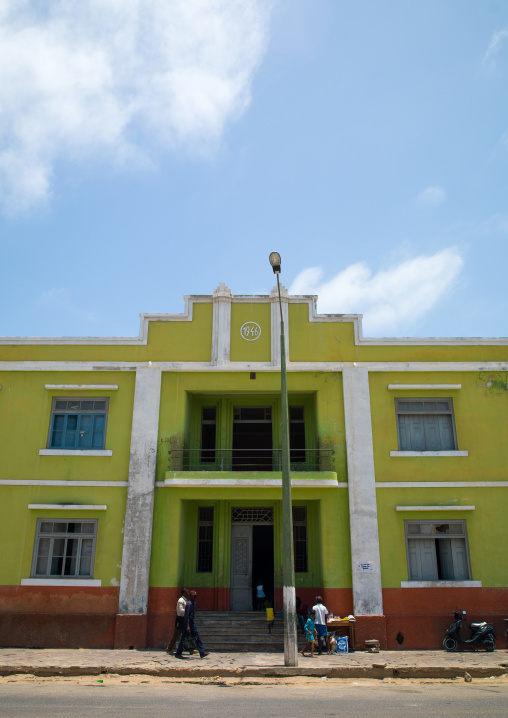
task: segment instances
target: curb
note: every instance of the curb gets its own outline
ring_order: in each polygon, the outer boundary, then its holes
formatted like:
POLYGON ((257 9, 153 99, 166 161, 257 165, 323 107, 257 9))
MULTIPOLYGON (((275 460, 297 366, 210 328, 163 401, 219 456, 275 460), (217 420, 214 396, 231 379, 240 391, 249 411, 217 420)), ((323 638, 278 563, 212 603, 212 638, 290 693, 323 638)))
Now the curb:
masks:
POLYGON ((301 676, 325 678, 368 678, 381 680, 385 678, 414 678, 447 679, 463 677, 466 671, 473 678, 497 677, 508 674, 508 666, 434 666, 430 667, 412 666, 388 666, 380 664, 371 666, 342 666, 327 668, 301 668, 295 667, 259 668, 195 668, 189 669, 183 668, 124 666, 50 666, 38 667, 22 665, 0 666, 0 676, 23 675, 32 675, 38 677, 80 676, 112 674, 121 675, 145 675, 157 677, 179 677, 183 678, 210 677, 235 677, 284 678, 301 676))

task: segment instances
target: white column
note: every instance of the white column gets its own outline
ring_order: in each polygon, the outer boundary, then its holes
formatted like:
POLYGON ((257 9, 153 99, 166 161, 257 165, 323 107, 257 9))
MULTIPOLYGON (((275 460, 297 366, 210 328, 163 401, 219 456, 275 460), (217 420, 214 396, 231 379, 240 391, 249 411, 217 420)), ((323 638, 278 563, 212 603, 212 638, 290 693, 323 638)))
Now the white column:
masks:
MULTIPOLYGON (((280 314, 277 285, 271 291, 270 295, 271 311, 271 364, 274 366, 280 365, 281 360, 280 351, 280 335, 281 331, 280 314)), ((286 363, 289 363, 289 330, 288 311, 289 297, 288 292, 282 284, 280 286, 282 310, 285 332, 286 363)))
POLYGON ((368 370, 353 367, 343 369, 343 378, 349 498, 354 614, 359 615, 383 615, 378 527, 370 399, 368 370))
POLYGON ((231 313, 231 308, 232 294, 230 289, 222 282, 213 293, 213 320, 212 343, 212 365, 221 366, 229 364, 230 360, 231 313))
POLYGON ((118 612, 124 614, 146 614, 148 597, 156 463, 161 381, 161 370, 149 366, 137 368, 136 375, 126 510, 125 517, 123 550, 118 612))

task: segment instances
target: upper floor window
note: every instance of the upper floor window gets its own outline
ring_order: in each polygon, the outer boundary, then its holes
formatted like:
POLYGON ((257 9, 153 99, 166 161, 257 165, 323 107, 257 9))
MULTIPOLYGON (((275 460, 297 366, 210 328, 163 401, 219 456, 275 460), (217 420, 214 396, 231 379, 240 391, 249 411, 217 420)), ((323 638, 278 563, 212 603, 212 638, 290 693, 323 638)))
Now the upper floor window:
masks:
POLYGON ((470 573, 465 521, 435 522, 406 521, 405 526, 407 549, 408 571, 409 580, 423 580, 427 581, 446 580, 467 580, 471 578, 470 573))
POLYGON ((109 399, 81 399, 53 398, 48 444, 48 448, 55 449, 85 450, 90 449, 104 449, 109 399))
POLYGON ((37 524, 31 577, 44 578, 92 578, 97 528, 97 520, 87 520, 79 521, 38 519, 37 524))
POLYGON ((457 450, 452 399, 395 399, 396 409, 399 451, 436 451, 457 450))

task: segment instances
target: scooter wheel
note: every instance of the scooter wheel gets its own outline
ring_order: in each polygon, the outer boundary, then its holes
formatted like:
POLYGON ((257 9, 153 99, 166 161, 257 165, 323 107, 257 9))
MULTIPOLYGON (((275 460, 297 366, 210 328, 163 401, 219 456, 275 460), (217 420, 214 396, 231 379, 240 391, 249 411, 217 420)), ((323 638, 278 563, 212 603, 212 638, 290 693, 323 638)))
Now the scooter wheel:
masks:
POLYGON ((454 638, 451 636, 446 636, 443 641, 443 646, 446 651, 451 652, 456 651, 458 647, 458 641, 454 638))
POLYGON ((489 638, 483 642, 483 646, 486 651, 489 652, 493 652, 495 648, 495 643, 493 639, 489 638))

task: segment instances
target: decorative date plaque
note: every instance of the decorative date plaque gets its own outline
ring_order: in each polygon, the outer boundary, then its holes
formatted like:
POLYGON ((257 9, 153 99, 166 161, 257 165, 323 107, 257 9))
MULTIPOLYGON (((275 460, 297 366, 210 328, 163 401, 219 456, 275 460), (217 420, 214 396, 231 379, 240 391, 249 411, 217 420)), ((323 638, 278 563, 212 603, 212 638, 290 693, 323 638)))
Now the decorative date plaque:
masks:
POLYGON ((245 340, 250 341, 254 341, 258 339, 261 335, 261 327, 256 322, 250 321, 243 324, 240 330, 241 335, 245 340))

